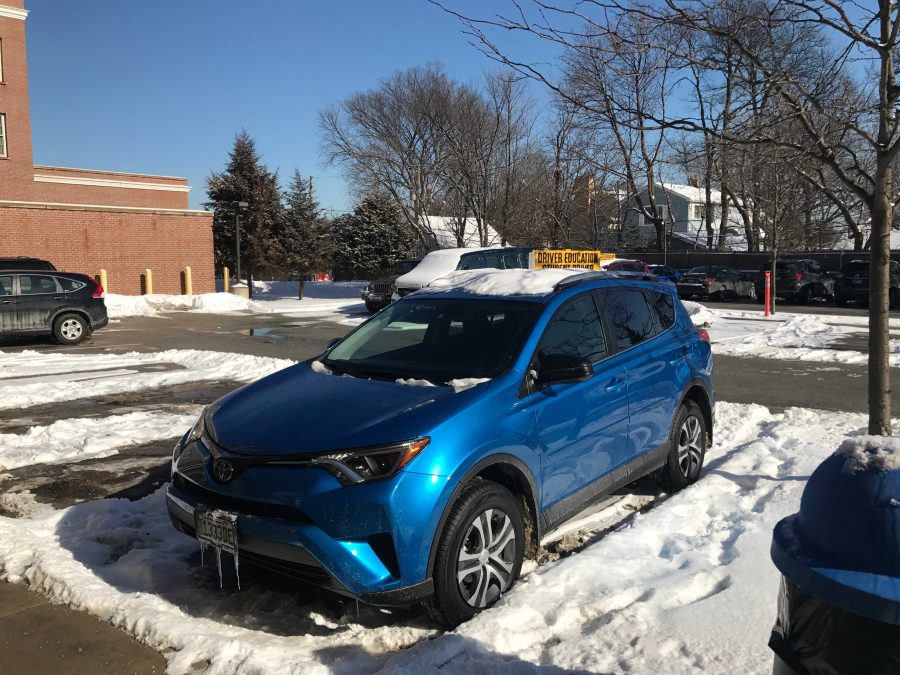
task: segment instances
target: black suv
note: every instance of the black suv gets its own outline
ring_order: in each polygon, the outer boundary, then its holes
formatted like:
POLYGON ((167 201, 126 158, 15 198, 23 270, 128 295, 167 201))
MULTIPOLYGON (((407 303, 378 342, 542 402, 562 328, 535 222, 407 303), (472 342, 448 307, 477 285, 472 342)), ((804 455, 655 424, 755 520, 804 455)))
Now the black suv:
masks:
MULTIPOLYGON (((855 260, 843 266, 840 271, 842 275, 836 280, 834 291, 835 304, 839 306, 845 306, 851 301, 857 301, 863 304, 868 304, 869 282, 869 262, 864 260, 855 260)), ((900 307, 900 263, 892 260, 889 265, 889 288, 890 308, 895 309, 900 307)))
POLYGON ((0 257, 0 270, 37 270, 56 271, 55 266, 50 262, 46 260, 28 257, 0 257))
POLYGON ((701 266, 690 269, 676 283, 677 293, 682 298, 688 298, 696 296, 718 299, 746 297, 750 296, 752 291, 752 284, 744 278, 740 271, 732 267, 714 266, 701 266))
MULTIPOLYGON (((772 294, 789 302, 796 302, 802 304, 809 304, 813 299, 820 298, 831 300, 834 294, 835 281, 821 264, 815 260, 805 259, 776 260, 775 278, 771 278, 772 294)), ((771 270, 771 261, 765 264, 755 282, 756 295, 758 302, 763 303, 765 299, 765 272, 771 270)))
POLYGON ((397 278, 413 270, 421 260, 417 259, 406 259, 398 261, 394 267, 390 276, 381 277, 368 284, 361 295, 367 309, 370 313, 374 313, 391 303, 393 285, 397 278))
POLYGON ((92 331, 107 325, 108 321, 103 288, 91 278, 82 274, 21 269, 13 271, 0 271, 0 337, 52 334, 55 339, 62 344, 75 344, 88 337, 92 331))

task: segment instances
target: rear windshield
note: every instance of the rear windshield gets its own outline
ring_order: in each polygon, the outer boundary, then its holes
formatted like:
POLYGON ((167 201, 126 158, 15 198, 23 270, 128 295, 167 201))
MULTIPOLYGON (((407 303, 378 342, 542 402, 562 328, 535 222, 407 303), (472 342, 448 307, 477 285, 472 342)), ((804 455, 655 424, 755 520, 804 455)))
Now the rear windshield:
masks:
POLYGON ((699 266, 701 267, 696 267, 689 270, 687 274, 712 274, 717 271, 718 268, 713 267, 709 266, 699 266))
MULTIPOLYGON (((795 262, 776 260, 776 273, 781 272, 787 272, 792 273, 796 271, 799 265, 795 262)), ((765 271, 771 271, 771 260, 763 265, 762 270, 765 271)))
POLYGON ((869 262, 856 261, 848 264, 844 266, 840 271, 844 274, 848 274, 863 273, 867 274, 869 270, 869 262))

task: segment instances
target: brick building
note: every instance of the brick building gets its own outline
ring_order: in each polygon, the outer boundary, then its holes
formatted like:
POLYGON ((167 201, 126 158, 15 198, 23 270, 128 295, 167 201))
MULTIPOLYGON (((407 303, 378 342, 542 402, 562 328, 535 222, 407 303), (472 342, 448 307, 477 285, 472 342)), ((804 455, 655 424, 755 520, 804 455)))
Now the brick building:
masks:
POLYGON ((24 0, 0 0, 0 256, 31 256, 49 259, 61 270, 94 274, 106 268, 111 292, 134 294, 142 292, 141 275, 147 267, 153 271, 153 291, 159 293, 181 293, 181 273, 185 266, 192 267, 194 293, 214 291, 214 274, 211 212, 188 210, 189 185, 186 178, 45 166, 33 164, 27 68, 24 0))

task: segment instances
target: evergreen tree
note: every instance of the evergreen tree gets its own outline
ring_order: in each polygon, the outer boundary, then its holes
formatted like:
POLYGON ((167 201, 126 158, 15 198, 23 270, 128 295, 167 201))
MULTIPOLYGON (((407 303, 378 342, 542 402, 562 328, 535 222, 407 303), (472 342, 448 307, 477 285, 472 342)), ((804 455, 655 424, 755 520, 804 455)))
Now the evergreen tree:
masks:
POLYGON ((300 294, 301 299, 303 290, 302 279, 312 273, 331 268, 332 254, 331 234, 327 221, 323 218, 309 183, 296 169, 288 188, 284 194, 284 206, 283 217, 277 232, 277 253, 281 269, 287 275, 301 279, 300 294))
POLYGON ((243 130, 236 136, 226 169, 221 172, 211 174, 207 181, 207 193, 209 201, 204 204, 206 208, 214 211, 213 232, 215 259, 217 267, 228 265, 235 272, 235 220, 236 202, 244 201, 249 205, 241 214, 241 263, 243 276, 252 281, 254 272, 277 267, 278 261, 271 256, 277 249, 277 232, 283 209, 277 175, 262 164, 253 139, 243 130))
POLYGON ((415 235, 403 219, 402 213, 390 197, 381 192, 372 192, 358 204, 353 213, 339 217, 332 222, 332 236, 334 248, 334 267, 356 279, 372 278, 389 271, 399 260, 411 257, 417 248, 415 235))

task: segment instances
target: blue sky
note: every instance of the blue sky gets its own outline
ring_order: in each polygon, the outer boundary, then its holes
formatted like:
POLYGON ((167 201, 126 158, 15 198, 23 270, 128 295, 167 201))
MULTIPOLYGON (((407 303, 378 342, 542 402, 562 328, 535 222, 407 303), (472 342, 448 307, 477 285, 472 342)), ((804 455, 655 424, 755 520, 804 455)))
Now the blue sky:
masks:
MULTIPOLYGON (((323 207, 341 211, 353 206, 346 184, 337 167, 324 167, 319 150, 317 111, 357 91, 376 86, 378 79, 398 70, 431 62, 441 63, 452 77, 473 82, 496 65, 469 45, 456 20, 424 0, 343 1, 259 0, 26 0, 32 120, 35 162, 41 164, 186 176, 191 182, 190 205, 197 209, 205 199, 205 181, 211 170, 221 170, 235 133, 243 127, 255 138, 264 161, 286 178, 296 166, 302 173, 315 175, 318 196, 323 207)), ((553 59, 553 48, 536 40, 506 36, 503 43, 538 61, 553 59)), ((510 9, 507 1, 456 0, 452 5, 463 11, 481 14, 510 9)), ((542 98, 537 86, 532 95, 542 98)))

